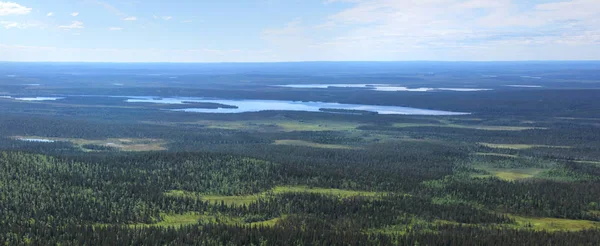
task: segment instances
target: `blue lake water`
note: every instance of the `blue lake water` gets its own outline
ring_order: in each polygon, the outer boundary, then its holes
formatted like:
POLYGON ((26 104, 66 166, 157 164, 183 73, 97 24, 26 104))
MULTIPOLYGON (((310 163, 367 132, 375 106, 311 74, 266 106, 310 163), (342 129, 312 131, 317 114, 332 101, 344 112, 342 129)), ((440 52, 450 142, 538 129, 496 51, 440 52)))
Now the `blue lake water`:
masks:
POLYGON ((150 97, 130 97, 126 101, 130 103, 146 103, 175 104, 182 105, 182 109, 172 109, 175 111, 205 113, 234 113, 257 112, 270 110, 293 111, 322 112, 321 109, 361 110, 362 111, 376 112, 380 114, 413 115, 465 115, 469 113, 434 110, 395 106, 364 105, 358 104, 348 104, 325 102, 307 102, 295 101, 273 100, 235 100, 174 97, 170 98, 150 97), (215 109, 201 108, 185 108, 186 103, 213 103, 233 106, 238 108, 219 108, 215 109))
POLYGON ((363 88, 371 90, 380 91, 397 92, 401 91, 408 92, 421 92, 444 91, 466 92, 487 91, 492 89, 478 88, 438 88, 420 87, 410 88, 402 86, 379 84, 290 84, 288 85, 277 85, 277 87, 297 88, 306 89, 316 89, 339 88, 363 88))
POLYGON ((27 138, 18 138, 18 140, 22 141, 31 142, 48 143, 52 143, 56 142, 54 140, 44 139, 27 138))
POLYGON ((13 98, 14 100, 27 101, 53 101, 57 100, 64 99, 64 97, 21 97, 17 98, 13 98))
POLYGON ((534 85, 505 85, 509 87, 525 88, 541 88, 544 86, 534 85))

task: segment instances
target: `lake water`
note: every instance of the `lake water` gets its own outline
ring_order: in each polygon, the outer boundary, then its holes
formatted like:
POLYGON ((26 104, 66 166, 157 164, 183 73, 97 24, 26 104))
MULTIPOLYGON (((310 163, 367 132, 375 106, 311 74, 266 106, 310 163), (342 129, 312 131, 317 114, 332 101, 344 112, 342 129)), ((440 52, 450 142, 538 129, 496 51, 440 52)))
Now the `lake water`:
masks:
POLYGON ((15 100, 28 101, 53 101, 57 100, 64 99, 64 97, 23 97, 19 98, 14 98, 15 100))
POLYGON ((148 103, 171 104, 179 104, 183 106, 187 103, 211 103, 235 106, 238 108, 220 108, 216 109, 200 108, 189 108, 173 109, 173 111, 208 113, 234 113, 257 112, 270 110, 293 111, 322 112, 321 109, 361 110, 362 111, 376 112, 380 114, 413 115, 465 115, 470 113, 455 112, 414 108, 409 107, 389 106, 331 103, 329 102, 308 102, 294 101, 272 100, 236 100, 214 99, 176 97, 170 98, 146 97, 131 97, 125 101, 132 103, 148 103))
POLYGON ((470 92, 481 91, 487 91, 492 89, 478 88, 436 88, 422 87, 410 88, 401 86, 397 86, 380 84, 290 84, 288 85, 276 85, 279 87, 295 88, 310 89, 316 89, 339 88, 363 88, 377 91, 400 92, 398 91, 413 92, 419 92, 442 91, 470 92))
POLYGON ((536 79, 541 79, 541 77, 535 76, 520 76, 521 78, 536 79))
POLYGON ((536 85, 506 85, 509 87, 525 88, 542 88, 542 86, 536 85))
POLYGON ((22 141, 31 142, 49 143, 53 143, 56 141, 48 139, 43 139, 27 138, 19 138, 18 140, 22 141))

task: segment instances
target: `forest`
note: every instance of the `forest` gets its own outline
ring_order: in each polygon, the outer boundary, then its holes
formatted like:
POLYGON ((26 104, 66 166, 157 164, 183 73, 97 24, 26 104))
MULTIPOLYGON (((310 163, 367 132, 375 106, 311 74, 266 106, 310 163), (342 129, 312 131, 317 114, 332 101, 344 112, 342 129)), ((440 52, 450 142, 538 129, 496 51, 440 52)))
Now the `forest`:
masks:
MULTIPOLYGON (((300 71, 292 71, 293 64, 281 64, 268 73, 257 68, 232 65, 208 68, 149 65, 145 68, 183 74, 179 84, 152 78, 140 79, 136 65, 119 69, 67 64, 52 68, 37 63, 27 77, 0 78, 0 154, 0 241, 7 245, 597 245, 600 241, 600 127, 598 89, 582 88, 597 83, 590 66, 579 64, 550 64, 548 69, 534 64, 522 64, 530 74, 547 78, 543 88, 533 89, 502 88, 498 79, 474 77, 452 64, 439 65, 434 74, 410 73, 410 69, 430 66, 425 63, 412 66, 385 64, 378 69, 369 66, 343 74, 338 67, 324 68, 309 63, 300 71), (471 113, 466 115, 392 115, 356 110, 325 109, 320 112, 274 110, 229 114, 176 112, 178 104, 127 103, 132 95, 162 98, 169 96, 226 97, 234 99, 297 100, 413 107, 471 113), (271 87, 278 83, 346 81, 361 83, 396 83, 407 87, 415 83, 427 86, 478 84, 491 90, 474 92, 383 92, 346 88, 308 90, 271 87), (90 74, 78 77, 57 73, 74 67, 90 74), (64 97, 52 101, 18 100, 13 98, 45 96, 64 97), (113 88, 107 84, 140 82, 132 86, 113 88), (328 74, 315 76, 306 71, 332 71, 328 74), (195 70, 215 73, 184 75, 195 70), (21 85, 32 81, 43 86, 21 85), (240 78, 257 82, 241 84, 240 78), (81 85, 93 80, 98 82, 87 86, 81 85), (365 73, 372 68, 377 75, 365 73)), ((472 65, 476 71, 492 71, 512 84, 523 81, 515 73, 525 71, 505 64, 472 65)), ((189 103, 189 107, 218 108, 228 105, 189 103)), ((19 65, 12 64, 2 69, 22 71, 19 65)))

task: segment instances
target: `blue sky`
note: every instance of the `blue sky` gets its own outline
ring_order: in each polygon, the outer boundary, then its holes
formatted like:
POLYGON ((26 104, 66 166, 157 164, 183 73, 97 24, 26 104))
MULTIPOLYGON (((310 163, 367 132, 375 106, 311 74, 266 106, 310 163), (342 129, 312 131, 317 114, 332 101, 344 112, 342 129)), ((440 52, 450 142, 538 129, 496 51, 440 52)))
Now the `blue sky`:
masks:
POLYGON ((452 61, 529 60, 600 60, 600 0, 345 0, 168 0, 0 0, 0 61, 172 62, 267 62, 290 61, 383 61, 428 60, 452 61))

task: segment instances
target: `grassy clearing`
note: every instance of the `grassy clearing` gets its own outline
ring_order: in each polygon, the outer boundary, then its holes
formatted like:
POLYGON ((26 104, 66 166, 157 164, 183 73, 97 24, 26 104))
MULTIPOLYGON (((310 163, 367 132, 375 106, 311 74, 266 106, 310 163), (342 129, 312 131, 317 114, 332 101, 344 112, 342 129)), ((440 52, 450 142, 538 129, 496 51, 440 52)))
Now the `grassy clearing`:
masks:
POLYGON ((264 221, 256 222, 249 223, 250 226, 267 226, 271 227, 275 226, 276 223, 283 219, 283 217, 281 218, 275 218, 268 220, 264 221))
POLYGON ((273 119, 268 120, 249 120, 231 121, 209 120, 202 120, 191 122, 165 122, 145 121, 139 122, 145 124, 171 126, 184 125, 192 125, 212 129, 236 130, 245 131, 274 132, 310 131, 352 131, 357 129, 361 125, 357 123, 340 121, 313 121, 295 120, 273 119))
MULTIPOLYGON (((176 227, 201 223, 221 223, 233 225, 264 226, 273 226, 284 217, 270 219, 270 220, 248 223, 244 222, 244 218, 218 214, 187 213, 174 215, 170 214, 161 214, 163 221, 152 224, 139 224, 129 225, 132 227, 147 227, 151 226, 170 227, 176 227)), ((591 221, 553 218, 544 218, 520 216, 509 214, 505 214, 515 220, 515 224, 492 225, 492 227, 523 229, 528 229, 542 231, 576 231, 596 228, 600 228, 600 222, 591 221)), ((279 186, 268 192, 272 194, 291 192, 312 192, 316 193, 337 195, 342 197, 357 196, 375 196, 380 193, 320 188, 311 188, 299 186, 279 186)), ((436 225, 445 224, 459 224, 458 222, 438 220, 431 222, 426 221, 415 217, 412 222, 406 225, 394 225, 381 228, 367 229, 365 233, 377 233, 400 234, 409 232, 412 225, 421 225, 425 228, 436 225)), ((244 198, 253 197, 258 198, 260 195, 254 196, 241 196, 220 197, 214 196, 210 199, 221 199, 226 198, 226 202, 234 202, 238 205, 248 201, 244 198)), ((445 197, 443 198, 434 199, 433 202, 438 204, 459 203, 469 203, 466 201, 458 200, 445 197)), ((190 192, 172 191, 170 195, 183 195, 187 196, 200 197, 199 195, 190 192)), ((600 211, 590 211, 597 214, 600 211)), ((469 227, 472 224, 462 224, 469 227)), ((265 195, 267 192, 260 194, 265 195)))
POLYGON ((75 138, 58 138, 50 137, 28 136, 14 136, 13 139, 18 139, 22 138, 29 139, 45 139, 57 141, 70 142, 82 149, 84 151, 92 151, 87 149, 81 146, 90 144, 111 147, 113 147, 123 151, 159 151, 167 149, 163 146, 167 143, 165 141, 158 139, 127 138, 112 138, 100 140, 95 140, 75 138))
POLYGON ((415 218, 413 221, 406 225, 392 225, 381 228, 371 229, 365 232, 370 233, 397 234, 402 235, 410 232, 410 229, 415 225, 421 225, 422 230, 434 232, 435 225, 459 224, 463 226, 484 227, 491 229, 495 228, 498 229, 502 228, 521 229, 540 231, 578 231, 590 229, 600 229, 600 222, 589 221, 585 220, 577 220, 553 218, 542 218, 518 216, 509 214, 505 214, 515 220, 515 224, 484 225, 460 223, 452 221, 438 220, 430 222, 415 218))
POLYGON ((474 154, 480 156, 495 156, 502 157, 513 158, 517 158, 520 156, 507 154, 495 153, 488 153, 478 152, 474 154))
POLYGON ((525 228, 542 231, 542 230, 549 231, 577 231, 589 229, 600 228, 600 223, 598 222, 583 220, 562 219, 556 218, 546 218, 526 217, 507 214, 507 215, 515 220, 517 224, 518 228, 525 228))
MULTIPOLYGON (((133 228, 140 227, 178 227, 187 225, 191 225, 198 224, 202 219, 207 216, 197 213, 190 212, 183 214, 171 214, 161 213, 162 221, 154 223, 148 224, 144 223, 130 224, 128 226, 133 228)), ((112 224, 94 224, 93 227, 104 227, 109 226, 112 224)))
POLYGON ((494 176, 500 179, 508 181, 513 181, 535 177, 542 172, 548 169, 534 168, 508 168, 510 169, 498 168, 480 167, 478 168, 485 171, 490 174, 475 174, 471 176, 473 177, 484 178, 494 176))
POLYGON ((386 234, 391 235, 404 235, 413 231, 413 226, 419 226, 421 232, 437 232, 435 227, 439 225, 446 225, 451 224, 458 225, 456 224, 467 225, 472 225, 470 224, 462 224, 457 222, 442 220, 427 221, 414 216, 409 223, 405 224, 391 225, 380 228, 375 228, 364 230, 364 233, 386 234))
POLYGON ((312 188, 304 186, 277 186, 271 191, 276 194, 289 193, 301 192, 308 193, 313 193, 329 195, 337 196, 342 197, 363 196, 368 197, 374 197, 383 193, 380 193, 367 191, 345 190, 329 188, 312 188))
POLYGON ((202 215, 194 213, 188 213, 184 214, 175 214, 171 215, 167 214, 162 214, 161 216, 163 220, 163 221, 153 224, 137 224, 131 225, 134 227, 145 226, 149 226, 172 227, 177 227, 187 225, 197 224, 198 222, 202 217, 202 215))
POLYGON ((287 193, 312 193, 329 195, 341 197, 361 196, 368 197, 375 197, 381 194, 383 194, 375 192, 334 189, 328 188, 312 188, 304 186, 278 186, 268 191, 252 195, 236 196, 203 195, 199 193, 177 190, 168 191, 163 194, 167 196, 185 197, 204 200, 213 203, 218 203, 223 202, 228 205, 238 205, 238 206, 251 204, 261 198, 273 195, 287 193))
POLYGON ((534 177, 543 171, 545 170, 543 169, 530 168, 526 169, 507 169, 491 170, 490 172, 495 176, 503 180, 510 181, 515 181, 517 180, 530 178, 534 177))
POLYGON ((344 145, 328 144, 323 144, 306 141, 300 140, 276 140, 274 144, 279 145, 285 145, 300 146, 317 148, 334 149, 354 149, 354 147, 344 145))
POLYGON ((362 138, 364 142, 371 143, 375 143, 396 142, 400 141, 409 142, 419 142, 440 143, 444 142, 439 140, 428 138, 414 138, 406 135, 395 133, 388 132, 388 134, 357 131, 348 133, 348 137, 355 137, 362 138))
POLYGON ((260 226, 269 226, 271 227, 281 220, 285 218, 285 216, 275 218, 264 221, 251 222, 251 223, 244 222, 244 220, 242 217, 238 217, 230 216, 222 214, 206 214, 204 215, 200 215, 198 222, 203 224, 212 223, 220 223, 232 225, 237 225, 260 226))
POLYGON ((283 121, 275 123, 286 131, 347 131, 356 130, 356 128, 360 126, 359 124, 350 122, 322 121, 324 122, 314 121, 283 121))
POLYGON ((237 205, 239 206, 243 205, 247 205, 253 202, 266 195, 266 192, 253 195, 239 196, 229 196, 207 195, 203 195, 199 193, 180 190, 172 190, 164 193, 165 196, 179 197, 183 197, 195 199, 201 199, 205 201, 208 201, 212 203, 219 203, 222 201, 228 205, 237 205))
POLYGON ((353 122, 333 121, 313 121, 291 120, 284 120, 275 119, 271 120, 258 120, 236 121, 222 121, 204 120, 193 122, 186 122, 180 124, 187 124, 200 125, 208 128, 217 129, 236 130, 259 131, 276 131, 280 132, 303 131, 348 131, 357 130, 355 129, 361 125, 353 122))
POLYGON ((483 143, 479 143, 479 144, 490 148, 505 149, 522 150, 534 148, 563 148, 568 149, 573 147, 567 146, 560 146, 540 145, 519 144, 501 144, 483 143))
POLYGON ((577 163, 587 164, 600 165, 600 161, 574 161, 577 163))
MULTIPOLYGON (((163 221, 151 224, 143 224, 141 223, 128 225, 131 227, 178 227, 188 225, 202 224, 213 223, 219 223, 233 225, 263 226, 273 226, 284 217, 270 219, 270 220, 248 223, 244 222, 243 217, 236 217, 220 214, 209 214, 193 213, 189 213, 181 214, 161 214, 162 219, 163 221)), ((107 226, 103 224, 104 225, 96 225, 99 226, 107 226)))
POLYGON ((403 128, 410 127, 445 127, 450 128, 473 129, 477 130, 498 131, 515 131, 534 130, 538 129, 539 130, 544 130, 548 128, 535 127, 531 127, 509 126, 495 126, 475 125, 471 125, 449 124, 425 124, 403 123, 394 123, 393 127, 403 128))
POLYGON ((259 195, 236 196, 202 196, 202 200, 211 202, 212 203, 218 203, 223 202, 228 205, 237 205, 239 206, 244 205, 248 205, 262 197, 266 197, 262 194, 257 194, 259 195))

